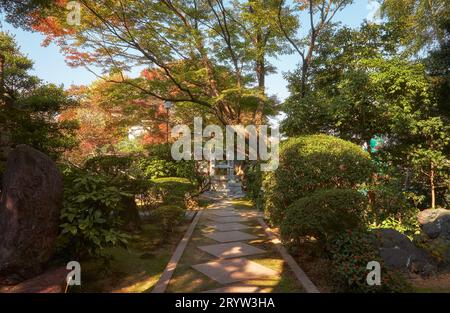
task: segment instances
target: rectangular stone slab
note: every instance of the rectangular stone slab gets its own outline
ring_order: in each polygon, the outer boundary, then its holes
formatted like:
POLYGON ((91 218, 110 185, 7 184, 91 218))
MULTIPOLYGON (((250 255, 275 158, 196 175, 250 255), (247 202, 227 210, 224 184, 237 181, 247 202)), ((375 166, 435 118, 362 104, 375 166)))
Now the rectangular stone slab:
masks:
POLYGON ((208 218, 218 223, 223 223, 240 222, 244 222, 248 220, 249 219, 239 216, 238 216, 220 217, 217 217, 211 216, 208 218))
POLYGON ((238 230, 236 231, 215 231, 211 233, 205 234, 204 235, 204 236, 215 240, 221 242, 226 243, 224 242, 242 241, 255 239, 259 238, 255 236, 238 230))
POLYGON ((273 278, 275 279, 278 274, 276 271, 244 258, 236 258, 229 260, 221 260, 209 262, 192 266, 193 268, 221 284, 227 284, 242 281, 256 279, 264 279, 273 278))
POLYGON ((223 210, 217 211, 213 211, 212 209, 211 213, 215 215, 220 217, 237 216, 241 216, 241 214, 231 210, 227 211, 221 211, 223 210))
POLYGON ((230 231, 246 229, 250 228, 252 227, 243 224, 237 223, 214 223, 206 225, 220 231, 230 231))
POLYGON ((233 205, 225 204, 216 204, 211 207, 208 209, 215 210, 234 210, 234 209, 233 205))
POLYGON ((268 293, 272 292, 273 288, 271 287, 264 286, 248 285, 244 284, 240 283, 242 284, 237 284, 223 287, 211 290, 204 291, 201 293, 268 293))
POLYGON ((230 258, 246 256, 258 254, 265 253, 266 251, 247 244, 242 242, 233 242, 231 243, 226 243, 218 244, 203 246, 199 246, 198 248, 217 257, 222 258, 230 258))

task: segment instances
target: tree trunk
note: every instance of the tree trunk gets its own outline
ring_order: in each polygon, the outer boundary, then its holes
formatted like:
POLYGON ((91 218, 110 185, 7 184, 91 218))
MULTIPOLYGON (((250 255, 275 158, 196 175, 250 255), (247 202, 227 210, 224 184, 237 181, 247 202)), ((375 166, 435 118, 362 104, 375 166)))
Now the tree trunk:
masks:
MULTIPOLYGON (((265 95, 265 74, 266 76, 265 62, 264 57, 261 57, 256 63, 256 71, 258 83, 258 87, 261 93, 261 97, 265 95)), ((265 99, 260 99, 258 102, 257 110, 255 112, 254 118, 254 122, 257 126, 259 129, 259 127, 263 122, 264 100, 265 99)))
POLYGON ((120 216, 121 216, 124 222, 124 228, 129 231, 135 231, 140 230, 141 224, 141 220, 134 197, 123 197, 122 202, 124 209, 120 212, 120 216))
POLYGON ((307 55, 303 62, 302 66, 301 87, 301 96, 305 98, 306 92, 306 87, 308 75, 309 67, 312 60, 313 52, 313 51, 315 47, 316 36, 313 34, 311 38, 310 47, 309 47, 307 55))
POLYGON ((365 142, 367 146, 367 151, 370 155, 372 154, 371 143, 371 138, 367 139, 366 138, 365 142))
POLYGON ((430 167, 430 178, 431 196, 431 208, 433 208, 434 209, 436 204, 435 191, 435 173, 434 166, 433 162, 431 162, 430 167))
POLYGON ((5 59, 4 55, 0 54, 0 107, 6 104, 5 95, 5 76, 4 71, 5 59))

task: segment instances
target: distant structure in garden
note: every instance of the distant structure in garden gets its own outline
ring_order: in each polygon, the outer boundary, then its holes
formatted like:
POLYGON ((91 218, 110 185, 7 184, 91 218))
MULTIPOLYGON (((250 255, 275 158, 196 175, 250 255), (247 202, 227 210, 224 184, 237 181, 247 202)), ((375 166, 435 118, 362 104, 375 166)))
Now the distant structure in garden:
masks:
POLYGON ((242 184, 239 177, 236 173, 237 164, 233 160, 221 161, 215 160, 209 162, 209 172, 211 179, 211 190, 217 192, 222 193, 227 196, 238 198, 242 197, 245 195, 242 189, 242 184))

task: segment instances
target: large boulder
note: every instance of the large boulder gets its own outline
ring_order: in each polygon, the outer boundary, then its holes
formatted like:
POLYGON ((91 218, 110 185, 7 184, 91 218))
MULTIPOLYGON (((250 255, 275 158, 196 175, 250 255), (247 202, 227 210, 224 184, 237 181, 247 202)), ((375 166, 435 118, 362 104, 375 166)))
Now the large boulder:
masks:
POLYGON ((429 250, 432 250, 434 254, 438 256, 437 258, 442 266, 446 267, 450 267, 450 210, 442 209, 428 209, 420 212, 417 217, 422 228, 422 232, 426 235, 425 240, 429 250))
POLYGON ((9 281, 19 281, 40 274, 53 253, 55 240, 58 234, 59 214, 62 204, 63 186, 62 177, 54 162, 46 155, 28 146, 20 145, 9 154, 3 178, 0 206, 0 277, 5 278, 9 281))
POLYGON ((442 217, 446 216, 450 216, 450 210, 444 209, 427 209, 418 213, 418 220, 421 225, 423 225, 431 223, 442 217))
POLYGON ((432 257, 424 250, 418 248, 411 242, 407 236, 393 229, 377 229, 376 233, 379 240, 379 244, 380 255, 388 268, 400 270, 406 270, 426 275, 430 274, 435 271, 436 271, 437 267, 432 257))
POLYGON ((434 239, 439 237, 445 240, 450 241, 450 210, 442 209, 429 209, 422 211, 418 214, 418 218, 419 222, 422 226, 422 230, 430 239, 434 239))

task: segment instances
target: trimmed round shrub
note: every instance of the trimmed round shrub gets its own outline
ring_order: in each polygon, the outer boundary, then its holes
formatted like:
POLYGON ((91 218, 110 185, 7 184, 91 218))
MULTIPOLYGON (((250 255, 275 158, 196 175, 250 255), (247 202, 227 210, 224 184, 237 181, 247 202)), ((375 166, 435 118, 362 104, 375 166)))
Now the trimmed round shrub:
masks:
POLYGON ((161 206, 154 210, 154 215, 155 219, 159 224, 162 228, 164 232, 173 232, 176 226, 180 224, 183 219, 185 215, 185 211, 182 207, 175 205, 164 205, 166 206, 161 206))
POLYGON ((165 178, 160 178, 152 180, 156 185, 157 191, 161 198, 164 205, 177 205, 185 209, 185 200, 187 195, 193 195, 196 191, 196 187, 194 183, 185 178, 175 177, 169 177, 165 178))
POLYGON ((292 247, 298 245, 302 237, 309 236, 313 237, 319 241, 319 243, 324 244, 331 238, 342 231, 349 229, 355 229, 362 225, 363 217, 363 213, 367 206, 367 202, 365 197, 357 191, 345 189, 330 189, 317 191, 307 197, 302 198, 296 201, 287 208, 285 216, 281 224, 281 237, 284 243, 292 247))
POLYGON ((279 225, 283 217, 285 209, 291 205, 294 201, 307 196, 318 189, 353 188, 369 180, 373 171, 373 164, 369 154, 356 144, 328 135, 314 135, 292 138, 281 144, 280 151, 280 161, 278 169, 266 176, 264 181, 265 197, 265 211, 273 224, 279 225))

